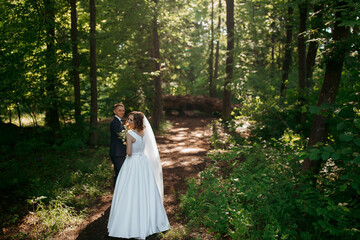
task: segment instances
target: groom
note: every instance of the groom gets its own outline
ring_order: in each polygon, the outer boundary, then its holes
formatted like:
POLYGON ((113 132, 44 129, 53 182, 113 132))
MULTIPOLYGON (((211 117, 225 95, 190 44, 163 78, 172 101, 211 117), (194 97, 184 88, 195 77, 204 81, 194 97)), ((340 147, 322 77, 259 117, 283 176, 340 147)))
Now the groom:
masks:
POLYGON ((126 157, 126 146, 119 137, 118 135, 121 131, 125 129, 124 124, 121 119, 124 117, 125 112, 125 108, 123 104, 122 103, 118 103, 113 106, 113 111, 115 115, 110 125, 110 130, 111 138, 109 155, 114 166, 115 175, 114 176, 114 185, 115 185, 117 177, 126 157))

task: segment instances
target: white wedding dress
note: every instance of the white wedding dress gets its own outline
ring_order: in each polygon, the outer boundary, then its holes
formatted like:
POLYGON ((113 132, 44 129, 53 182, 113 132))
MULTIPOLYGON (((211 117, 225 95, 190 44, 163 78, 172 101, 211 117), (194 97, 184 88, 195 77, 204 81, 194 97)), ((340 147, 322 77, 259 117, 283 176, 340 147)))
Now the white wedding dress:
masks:
MULTIPOLYGON (((150 141, 146 141, 146 136, 142 137, 133 131, 128 131, 136 140, 132 145, 132 155, 127 157, 121 169, 116 181, 108 225, 109 236, 114 237, 128 238, 145 239, 146 237, 155 233, 166 231, 170 229, 170 225, 163 205, 162 194, 163 189, 159 189, 162 185, 162 170, 161 173, 161 186, 153 173, 157 173, 147 155, 145 149, 145 145, 150 141)), ((158 153, 157 147, 155 145, 157 153, 158 153)))

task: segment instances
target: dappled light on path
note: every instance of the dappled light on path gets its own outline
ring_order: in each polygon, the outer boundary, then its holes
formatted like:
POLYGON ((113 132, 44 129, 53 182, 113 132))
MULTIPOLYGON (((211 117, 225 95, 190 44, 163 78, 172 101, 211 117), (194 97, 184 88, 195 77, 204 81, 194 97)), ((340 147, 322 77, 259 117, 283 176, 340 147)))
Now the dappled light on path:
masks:
MULTIPOLYGON (((180 211, 179 206, 181 195, 185 193, 186 189, 186 179, 190 177, 196 177, 204 168, 206 164, 206 155, 210 148, 209 140, 212 133, 209 125, 214 118, 199 119, 201 118, 169 118, 173 126, 162 136, 156 136, 158 146, 163 168, 164 190, 164 204, 172 229, 183 231, 186 227, 182 219, 179 214, 180 211)), ((89 217, 76 227, 62 232, 55 236, 55 239, 75 239, 79 240, 98 239, 116 239, 107 236, 107 226, 109 215, 112 195, 100 197, 97 209, 93 209, 89 217)), ((148 240, 153 239, 150 236, 148 240)))
POLYGON ((163 168, 164 188, 165 195, 164 199, 164 203, 171 224, 176 224, 175 215, 179 210, 180 197, 186 190, 186 179, 190 177, 195 177, 204 169, 206 161, 206 154, 210 149, 209 139, 212 133, 209 125, 212 119, 186 118, 176 118, 171 119, 173 126, 164 136, 157 137, 158 145, 163 168))

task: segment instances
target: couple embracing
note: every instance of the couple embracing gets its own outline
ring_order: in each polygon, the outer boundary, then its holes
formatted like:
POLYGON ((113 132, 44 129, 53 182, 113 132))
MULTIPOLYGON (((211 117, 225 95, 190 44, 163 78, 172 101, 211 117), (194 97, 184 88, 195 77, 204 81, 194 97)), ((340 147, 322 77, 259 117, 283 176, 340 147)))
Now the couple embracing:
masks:
POLYGON ((114 112, 115 116, 110 125, 111 138, 110 151, 110 156, 114 165, 115 175, 115 185, 113 197, 108 224, 108 228, 109 236, 123 238, 129 238, 144 239, 148 236, 160 232, 169 230, 170 226, 163 204, 163 186, 162 169, 158 150, 152 128, 144 114, 140 112, 131 112, 128 116, 126 125, 122 119, 125 113, 125 108, 122 103, 114 104, 114 112))

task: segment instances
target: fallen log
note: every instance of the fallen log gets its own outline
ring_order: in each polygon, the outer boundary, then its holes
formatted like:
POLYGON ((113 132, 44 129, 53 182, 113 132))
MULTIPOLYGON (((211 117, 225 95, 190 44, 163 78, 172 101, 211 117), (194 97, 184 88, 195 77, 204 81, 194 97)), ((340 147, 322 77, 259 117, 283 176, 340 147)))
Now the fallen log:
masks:
MULTIPOLYGON (((166 114, 170 114, 174 110, 178 112, 180 116, 184 116, 186 111, 192 111, 196 110, 202 112, 212 114, 220 114, 223 110, 223 102, 221 99, 213 98, 207 96, 199 95, 201 96, 183 95, 163 95, 163 108, 166 114)), ((237 107, 241 107, 237 104, 233 104, 231 108, 237 107)))

